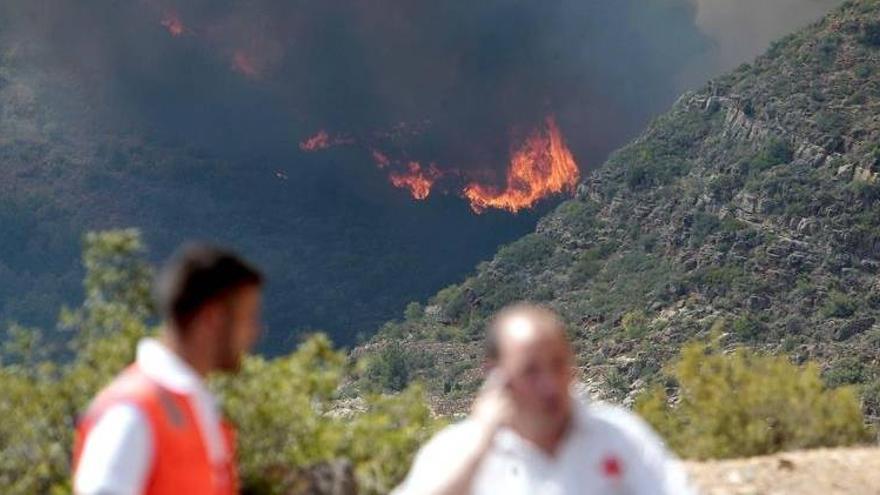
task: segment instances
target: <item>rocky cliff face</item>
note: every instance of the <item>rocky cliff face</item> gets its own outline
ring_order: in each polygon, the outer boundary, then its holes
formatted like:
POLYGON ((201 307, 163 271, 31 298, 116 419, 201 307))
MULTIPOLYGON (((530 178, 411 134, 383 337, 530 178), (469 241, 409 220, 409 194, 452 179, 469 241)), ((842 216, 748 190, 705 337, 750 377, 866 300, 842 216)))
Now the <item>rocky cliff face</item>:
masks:
POLYGON ((585 383, 593 394, 625 401, 650 380, 685 341, 720 330, 729 345, 748 345, 788 354, 798 361, 814 359, 824 364, 827 382, 864 384, 866 411, 877 415, 880 396, 876 351, 880 338, 880 122, 880 1, 851 1, 815 25, 775 43, 764 56, 684 96, 639 138, 618 152, 578 188, 577 195, 542 220, 535 232, 500 250, 493 260, 480 265, 472 277, 435 295, 421 312, 412 307, 404 321, 389 323, 364 352, 372 357, 373 383, 389 375, 377 372, 391 358, 399 376, 426 379, 442 410, 459 410, 479 380, 480 344, 485 319, 505 303, 525 298, 554 306, 566 317, 577 346, 585 383), (383 352, 392 342, 401 352, 383 352))

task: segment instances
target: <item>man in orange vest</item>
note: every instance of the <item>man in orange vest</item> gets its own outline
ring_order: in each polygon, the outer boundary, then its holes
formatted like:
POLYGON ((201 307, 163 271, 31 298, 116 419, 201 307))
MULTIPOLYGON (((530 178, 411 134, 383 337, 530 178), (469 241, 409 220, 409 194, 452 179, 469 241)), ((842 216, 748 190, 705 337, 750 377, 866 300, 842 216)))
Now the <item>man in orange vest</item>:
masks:
POLYGON ((157 301, 165 323, 159 339, 146 338, 138 344, 136 360, 94 399, 79 423, 74 448, 74 492, 80 495, 176 494, 199 495, 231 495, 237 492, 234 431, 222 420, 216 401, 204 383, 205 376, 214 371, 234 371, 239 368, 242 357, 254 344, 260 332, 262 274, 232 253, 211 246, 194 245, 182 249, 162 271, 156 283, 157 301))

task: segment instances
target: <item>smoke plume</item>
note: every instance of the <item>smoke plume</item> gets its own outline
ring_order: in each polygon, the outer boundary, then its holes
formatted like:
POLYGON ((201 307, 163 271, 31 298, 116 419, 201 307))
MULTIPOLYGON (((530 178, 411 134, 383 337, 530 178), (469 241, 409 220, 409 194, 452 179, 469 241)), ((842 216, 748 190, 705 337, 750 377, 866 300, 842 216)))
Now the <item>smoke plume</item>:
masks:
POLYGON ((765 50, 772 41, 809 23, 818 19, 836 5, 842 4, 844 0, 694 0, 697 7, 696 21, 698 26, 716 42, 717 50, 714 59, 719 70, 727 70, 756 56, 765 50))

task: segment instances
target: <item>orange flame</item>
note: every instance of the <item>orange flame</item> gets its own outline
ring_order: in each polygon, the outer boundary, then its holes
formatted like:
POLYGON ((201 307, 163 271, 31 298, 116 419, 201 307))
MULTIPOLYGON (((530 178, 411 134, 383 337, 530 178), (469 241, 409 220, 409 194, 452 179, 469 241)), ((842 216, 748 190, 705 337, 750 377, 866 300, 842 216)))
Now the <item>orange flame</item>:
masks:
POLYGON ((408 189, 415 200, 424 200, 430 195, 431 189, 437 179, 442 176, 442 172, 433 164, 432 164, 424 170, 418 162, 409 162, 407 168, 407 172, 390 172, 389 177, 390 181, 395 187, 408 189))
POLYGON ((390 165, 390 160, 387 155, 386 155, 380 151, 374 149, 371 152, 373 158, 376 164, 379 169, 384 169, 390 165))
POLYGON ((469 183, 463 190, 464 196, 469 200, 472 210, 479 214, 490 208, 504 209, 514 213, 522 209, 531 207, 541 199, 549 195, 565 191, 573 192, 579 179, 579 169, 570 150, 566 145, 554 118, 551 116, 546 119, 546 132, 536 131, 528 137, 521 147, 512 154, 510 165, 507 172, 506 185, 503 190, 473 182, 469 183))
POLYGON ((170 11, 166 13, 161 21, 161 25, 166 28, 172 37, 178 37, 184 34, 186 29, 176 12, 170 11))
POLYGON ((327 132, 322 130, 316 134, 299 143, 299 148, 304 151, 312 152, 328 148, 330 145, 330 138, 327 132))
POLYGON ((299 145, 300 150, 307 152, 313 152, 323 150, 335 146, 355 144, 354 138, 343 136, 331 136, 324 130, 320 130, 318 133, 300 142, 299 145))

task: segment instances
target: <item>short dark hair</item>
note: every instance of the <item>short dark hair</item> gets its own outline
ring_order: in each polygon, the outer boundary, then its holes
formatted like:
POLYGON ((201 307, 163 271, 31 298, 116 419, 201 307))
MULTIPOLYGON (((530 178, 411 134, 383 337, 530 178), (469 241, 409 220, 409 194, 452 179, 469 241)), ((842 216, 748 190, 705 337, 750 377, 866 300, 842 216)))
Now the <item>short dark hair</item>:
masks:
POLYGON ((192 243, 182 246, 165 265, 157 278, 155 286, 155 296, 160 313, 166 320, 174 323, 178 330, 185 329, 197 313, 205 304, 246 286, 262 286, 264 277, 258 270, 233 252, 212 245, 192 243))

